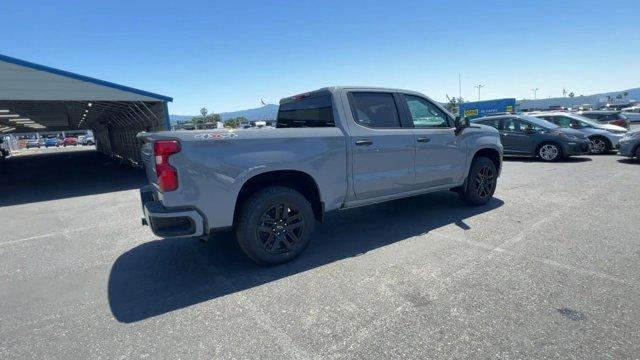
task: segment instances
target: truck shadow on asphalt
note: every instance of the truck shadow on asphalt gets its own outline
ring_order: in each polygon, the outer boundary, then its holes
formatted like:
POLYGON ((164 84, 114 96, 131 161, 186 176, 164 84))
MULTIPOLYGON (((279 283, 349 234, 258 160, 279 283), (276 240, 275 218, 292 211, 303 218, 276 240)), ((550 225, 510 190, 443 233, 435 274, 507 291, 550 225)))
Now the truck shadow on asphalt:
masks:
POLYGON ((231 233, 224 233, 206 243, 187 238, 157 240, 140 245, 121 255, 113 264, 108 283, 108 300, 114 317, 120 322, 132 323, 255 287, 340 260, 361 255, 373 250, 422 234, 449 224, 454 224, 465 230, 470 228, 463 220, 493 210, 503 205, 503 201, 495 198, 482 207, 469 207, 462 203, 453 192, 439 192, 341 212, 329 215, 323 224, 318 224, 310 244, 300 257, 289 263, 272 267, 261 267, 255 264, 243 254, 231 233))
POLYGON ((140 188, 148 183, 144 171, 140 169, 122 165, 118 161, 94 150, 74 149, 76 151, 52 151, 44 153, 36 153, 11 157, 0 162, 0 206, 7 206, 105 193, 140 188))

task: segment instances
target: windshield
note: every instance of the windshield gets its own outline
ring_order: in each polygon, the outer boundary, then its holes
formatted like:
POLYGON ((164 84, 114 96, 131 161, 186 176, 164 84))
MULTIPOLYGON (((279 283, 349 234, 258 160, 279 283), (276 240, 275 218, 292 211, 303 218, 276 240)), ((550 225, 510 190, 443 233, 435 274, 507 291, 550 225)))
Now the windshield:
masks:
POLYGON ((559 126, 553 123, 543 119, 532 116, 527 115, 524 115, 520 116, 521 119, 529 122, 546 129, 554 129, 559 128, 559 126))
POLYGON ((596 121, 586 117, 576 114, 565 114, 569 117, 583 122, 594 127, 599 127, 602 125, 596 121))

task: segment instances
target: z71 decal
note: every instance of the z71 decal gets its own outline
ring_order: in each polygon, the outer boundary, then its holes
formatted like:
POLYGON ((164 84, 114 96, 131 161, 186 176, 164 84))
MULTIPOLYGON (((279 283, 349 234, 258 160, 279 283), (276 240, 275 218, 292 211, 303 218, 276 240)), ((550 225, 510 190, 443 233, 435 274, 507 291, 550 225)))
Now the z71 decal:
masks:
POLYGON ((238 134, 234 133, 205 133, 203 134, 198 134, 194 135, 195 140, 196 139, 213 140, 222 140, 236 138, 238 134))

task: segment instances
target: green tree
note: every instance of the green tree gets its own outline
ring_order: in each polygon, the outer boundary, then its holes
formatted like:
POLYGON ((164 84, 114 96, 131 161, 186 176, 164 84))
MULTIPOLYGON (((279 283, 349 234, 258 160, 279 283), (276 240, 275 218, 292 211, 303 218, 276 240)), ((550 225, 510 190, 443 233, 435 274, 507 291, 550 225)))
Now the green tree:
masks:
POLYGON ((225 122, 225 126, 233 128, 238 128, 242 123, 247 122, 247 119, 244 117, 236 117, 238 118, 233 118, 229 119, 225 122))
POLYGON ((458 106, 462 103, 464 103, 464 99, 460 97, 455 98, 455 96, 450 98, 447 94, 446 96, 448 102, 446 105, 446 107, 449 111, 453 113, 457 113, 458 106))

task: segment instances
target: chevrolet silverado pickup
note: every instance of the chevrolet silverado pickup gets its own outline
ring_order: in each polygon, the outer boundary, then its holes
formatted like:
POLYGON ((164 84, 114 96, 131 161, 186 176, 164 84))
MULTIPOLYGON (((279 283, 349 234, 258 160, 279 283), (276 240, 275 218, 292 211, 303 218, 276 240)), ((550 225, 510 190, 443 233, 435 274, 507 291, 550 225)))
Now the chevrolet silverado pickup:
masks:
POLYGON ((308 244, 316 222, 321 221, 326 212, 345 209, 442 190, 456 190, 464 202, 473 205, 483 205, 492 198, 501 169, 503 150, 497 130, 488 126, 469 123, 453 116, 437 103, 417 92, 396 89, 353 87, 331 87, 282 99, 278 110, 276 128, 231 130, 169 131, 138 134, 143 143, 141 156, 150 184, 140 190, 145 223, 159 237, 208 237, 217 230, 233 229, 243 251, 253 260, 262 264, 284 263, 298 256, 308 244))

